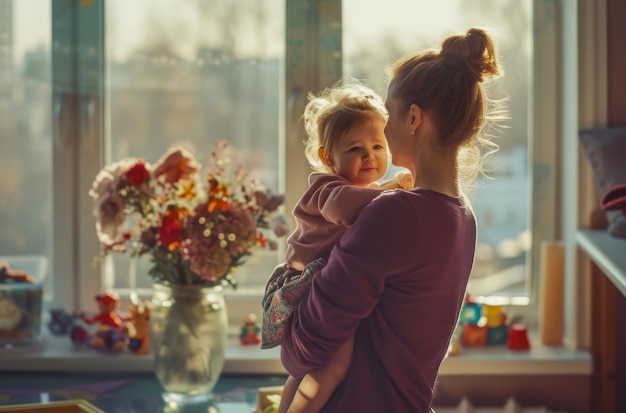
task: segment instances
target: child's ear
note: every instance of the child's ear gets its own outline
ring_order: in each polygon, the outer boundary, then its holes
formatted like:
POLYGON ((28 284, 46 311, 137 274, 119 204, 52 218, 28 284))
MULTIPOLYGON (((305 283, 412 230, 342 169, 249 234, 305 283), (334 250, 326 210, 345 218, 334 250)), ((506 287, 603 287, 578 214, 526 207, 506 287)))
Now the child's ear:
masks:
POLYGON ((320 147, 318 150, 318 155, 323 164, 327 166, 332 167, 333 163, 331 154, 327 151, 325 147, 320 147))

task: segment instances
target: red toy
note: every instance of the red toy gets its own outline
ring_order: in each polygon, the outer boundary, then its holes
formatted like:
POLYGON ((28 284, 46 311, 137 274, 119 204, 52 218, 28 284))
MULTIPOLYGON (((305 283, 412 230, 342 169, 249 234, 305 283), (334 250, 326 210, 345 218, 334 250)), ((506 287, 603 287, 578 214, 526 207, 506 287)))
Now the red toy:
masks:
POLYGON ((530 349, 530 345, 528 335, 527 327, 523 324, 513 324, 510 328, 509 336, 507 345, 510 350, 519 351, 525 351, 530 349))
POLYGON ((250 345, 254 344, 257 345, 261 343, 261 339, 259 337, 260 332, 260 328, 257 324, 257 316, 251 313, 245 318, 244 323, 241 329, 240 340, 242 345, 250 345))
MULTIPOLYGON (((82 313, 78 313, 78 317, 88 324, 99 324, 97 330, 89 340, 89 344, 95 349, 115 352, 123 350, 126 345, 126 337, 122 329, 124 321, 130 321, 130 318, 123 318, 115 311, 117 307, 118 299, 117 295, 111 293, 97 294, 95 299, 98 304, 99 313, 94 316, 86 316, 82 313)), ((84 333, 82 335, 76 330, 72 336, 74 341, 74 334, 81 335, 86 341, 87 337, 84 333)), ((80 340, 75 340, 75 342, 80 342, 80 340)))

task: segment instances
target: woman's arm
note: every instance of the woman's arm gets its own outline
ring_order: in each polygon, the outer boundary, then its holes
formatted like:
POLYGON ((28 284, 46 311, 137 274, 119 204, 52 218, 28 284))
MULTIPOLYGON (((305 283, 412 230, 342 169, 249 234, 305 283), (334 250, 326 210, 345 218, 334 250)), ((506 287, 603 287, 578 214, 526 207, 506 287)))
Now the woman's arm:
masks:
POLYGON ((391 192, 381 196, 364 208, 357 221, 346 233, 332 252, 327 265, 314 276, 309 294, 305 296, 292 316, 281 349, 281 357, 283 364, 289 373, 297 377, 302 377, 308 372, 326 365, 342 343, 348 340, 355 332, 360 321, 368 316, 383 294, 386 276, 393 273, 403 249, 399 240, 407 240, 406 216, 414 211, 402 207, 403 203, 396 200, 402 192, 391 192))
POLYGON ((345 379, 352 357, 352 353, 354 342, 354 335, 348 341, 341 345, 338 350, 326 366, 309 372, 301 381, 291 403, 288 413, 312 413, 319 412, 324 406, 338 385, 345 379))

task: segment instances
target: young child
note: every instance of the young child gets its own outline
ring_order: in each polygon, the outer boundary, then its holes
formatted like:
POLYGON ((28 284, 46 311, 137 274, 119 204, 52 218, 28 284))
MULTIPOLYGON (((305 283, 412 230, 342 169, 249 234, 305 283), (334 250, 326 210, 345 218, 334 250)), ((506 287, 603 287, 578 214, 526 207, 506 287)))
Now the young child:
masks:
MULTIPOLYGON (((279 345, 284 337, 285 323, 300 298, 309 291, 311 279, 302 273, 306 265, 320 258, 327 260, 332 248, 355 219, 359 211, 384 190, 401 188, 410 189, 414 182, 409 172, 399 172, 390 180, 378 184, 387 171, 389 156, 384 129, 388 117, 382 99, 371 89, 355 81, 326 89, 317 96, 311 95, 304 112, 305 128, 307 135, 305 154, 314 171, 309 177, 309 187, 292 211, 298 225, 287 241, 286 262, 275 269, 268 282, 262 303, 264 308, 261 348, 269 348, 279 345)), ((301 381, 290 376, 286 381, 278 413, 317 412, 322 408, 336 387, 344 378, 352 356, 353 338, 346 342, 327 366, 309 373, 301 381)))

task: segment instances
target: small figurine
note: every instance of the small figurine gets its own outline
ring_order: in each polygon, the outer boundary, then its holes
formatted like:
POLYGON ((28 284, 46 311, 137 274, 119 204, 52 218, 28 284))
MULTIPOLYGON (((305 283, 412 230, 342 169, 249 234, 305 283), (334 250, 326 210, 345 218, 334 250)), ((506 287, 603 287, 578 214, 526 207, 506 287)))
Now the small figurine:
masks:
POLYGON ((150 351, 149 340, 149 329, 150 309, 147 303, 140 303, 138 304, 131 304, 129 308, 130 317, 130 326, 128 334, 129 339, 128 344, 128 349, 132 352, 138 354, 146 354, 150 351))
POLYGON ((74 320, 72 316, 67 312, 62 309, 58 308, 50 309, 50 320, 48 323, 48 327, 51 333, 51 334, 59 336, 66 335, 69 333, 74 325, 74 320))
POLYGON ((242 345, 260 344, 261 342, 259 335, 260 333, 260 328, 257 324, 257 317, 254 313, 249 313, 244 320, 244 324, 241 328, 240 340, 242 345))
POLYGON ((127 318, 122 318, 116 311, 118 299, 117 295, 111 293, 97 294, 95 298, 98 304, 99 312, 96 316, 86 316, 82 313, 77 314, 85 323, 90 324, 99 323, 98 329, 89 342, 93 348, 101 350, 119 351, 123 350, 126 345, 126 338, 122 330, 123 322, 130 320, 127 318))

